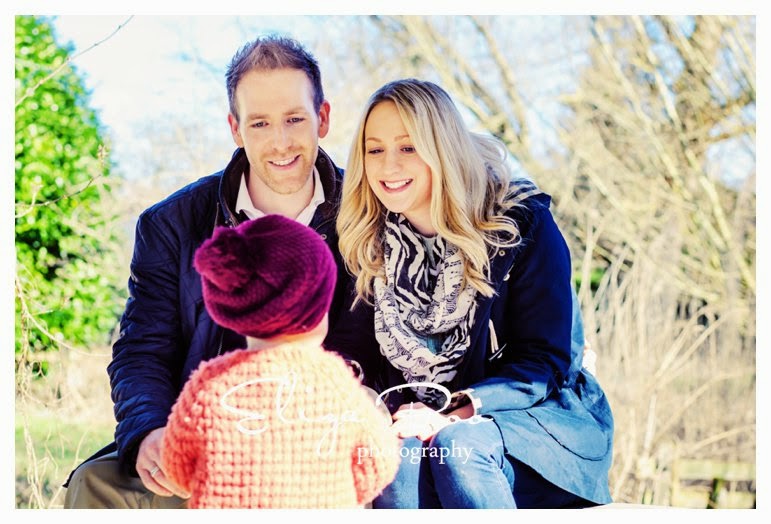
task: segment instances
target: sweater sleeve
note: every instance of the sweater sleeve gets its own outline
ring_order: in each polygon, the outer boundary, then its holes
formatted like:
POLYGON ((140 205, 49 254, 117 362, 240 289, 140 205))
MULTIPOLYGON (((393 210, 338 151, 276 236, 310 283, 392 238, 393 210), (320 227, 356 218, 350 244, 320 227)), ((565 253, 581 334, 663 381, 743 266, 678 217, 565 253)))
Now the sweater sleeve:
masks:
POLYGON ((350 397, 356 400, 354 408, 358 414, 361 422, 358 426, 359 434, 353 449, 352 464, 354 481, 357 494, 357 500, 359 504, 365 504, 373 500, 387 486, 393 481, 400 463, 399 446, 399 440, 390 428, 391 419, 390 415, 386 409, 375 407, 374 402, 375 393, 371 390, 373 399, 365 391, 362 387, 358 386, 363 391, 357 391, 350 397))
POLYGON ((187 491, 191 492, 191 483, 193 475, 196 471, 197 461, 203 450, 204 436, 195 421, 201 417, 202 407, 197 401, 197 393, 205 384, 199 369, 193 374, 175 403, 169 416, 162 442, 161 451, 161 457, 164 471, 169 479, 187 491))

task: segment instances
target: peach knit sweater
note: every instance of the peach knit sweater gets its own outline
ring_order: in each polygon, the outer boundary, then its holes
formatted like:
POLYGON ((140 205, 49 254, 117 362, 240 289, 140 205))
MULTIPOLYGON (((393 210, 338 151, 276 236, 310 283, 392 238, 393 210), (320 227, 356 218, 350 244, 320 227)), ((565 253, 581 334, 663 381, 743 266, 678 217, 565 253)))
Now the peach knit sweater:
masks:
POLYGON ((371 501, 393 480, 399 463, 399 440, 387 427, 389 422, 374 406, 373 402, 340 357, 321 348, 284 344, 260 350, 237 350, 202 363, 187 382, 170 415, 162 443, 162 463, 167 476, 192 494, 187 506, 193 508, 333 508, 356 507, 371 501))

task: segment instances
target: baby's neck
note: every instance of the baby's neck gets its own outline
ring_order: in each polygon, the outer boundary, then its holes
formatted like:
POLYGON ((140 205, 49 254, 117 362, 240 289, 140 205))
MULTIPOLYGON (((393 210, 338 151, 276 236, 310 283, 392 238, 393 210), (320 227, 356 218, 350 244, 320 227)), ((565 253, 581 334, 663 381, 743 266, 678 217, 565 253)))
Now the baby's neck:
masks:
POLYGON ((246 336, 247 345, 247 349, 255 351, 275 347, 286 344, 291 344, 296 346, 317 347, 321 346, 323 341, 323 337, 320 338, 314 334, 306 333, 291 335, 283 335, 267 339, 263 339, 250 337, 246 336))

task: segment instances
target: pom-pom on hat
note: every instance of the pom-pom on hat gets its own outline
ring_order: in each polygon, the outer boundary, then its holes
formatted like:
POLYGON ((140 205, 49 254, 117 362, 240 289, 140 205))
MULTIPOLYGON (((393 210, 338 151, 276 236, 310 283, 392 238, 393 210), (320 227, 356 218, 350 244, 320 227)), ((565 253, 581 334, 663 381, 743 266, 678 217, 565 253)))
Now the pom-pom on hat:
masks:
POLYGON ((280 215, 268 215, 257 219, 247 221, 234 228, 218 227, 211 238, 205 241, 195 253, 194 266, 202 277, 203 296, 207 310, 215 322, 242 335, 263 338, 308 332, 317 326, 329 309, 335 286, 337 269, 332 253, 320 235, 310 228, 280 215))

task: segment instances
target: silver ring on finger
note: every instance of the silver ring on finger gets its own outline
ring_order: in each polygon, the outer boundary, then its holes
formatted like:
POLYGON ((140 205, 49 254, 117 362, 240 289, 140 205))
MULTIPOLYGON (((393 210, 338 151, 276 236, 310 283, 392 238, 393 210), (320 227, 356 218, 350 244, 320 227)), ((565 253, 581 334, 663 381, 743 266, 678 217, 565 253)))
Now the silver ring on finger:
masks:
POLYGON ((153 467, 149 472, 152 478, 153 477, 160 471, 160 469, 158 465, 157 465, 153 467))

